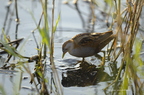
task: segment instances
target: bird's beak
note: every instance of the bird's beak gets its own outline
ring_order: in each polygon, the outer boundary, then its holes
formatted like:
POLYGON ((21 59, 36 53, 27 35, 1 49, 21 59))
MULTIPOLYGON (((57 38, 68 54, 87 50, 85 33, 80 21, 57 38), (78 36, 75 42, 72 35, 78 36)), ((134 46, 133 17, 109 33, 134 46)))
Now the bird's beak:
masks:
POLYGON ((62 57, 63 59, 64 57, 66 53, 67 52, 63 52, 62 57))

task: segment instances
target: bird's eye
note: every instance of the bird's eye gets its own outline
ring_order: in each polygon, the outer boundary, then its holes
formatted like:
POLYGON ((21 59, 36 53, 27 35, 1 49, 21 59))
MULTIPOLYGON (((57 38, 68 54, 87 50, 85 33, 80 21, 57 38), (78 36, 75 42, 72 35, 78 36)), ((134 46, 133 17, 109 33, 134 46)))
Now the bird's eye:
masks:
POLYGON ((61 51, 66 52, 69 50, 67 48, 62 48, 64 49, 61 51))
POLYGON ((68 51, 68 49, 64 49, 63 51, 66 52, 64 51, 68 51))

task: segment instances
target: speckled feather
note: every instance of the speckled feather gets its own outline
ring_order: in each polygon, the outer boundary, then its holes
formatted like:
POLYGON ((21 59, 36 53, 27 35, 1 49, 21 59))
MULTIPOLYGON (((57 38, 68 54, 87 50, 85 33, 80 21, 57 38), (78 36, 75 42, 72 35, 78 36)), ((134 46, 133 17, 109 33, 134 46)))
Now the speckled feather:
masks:
POLYGON ((109 32, 101 33, 87 33, 79 34, 73 37, 72 39, 74 42, 76 47, 75 48, 82 46, 82 47, 87 46, 93 47, 97 47, 98 44, 102 42, 106 39, 111 35, 112 35, 112 31, 107 31, 109 32))

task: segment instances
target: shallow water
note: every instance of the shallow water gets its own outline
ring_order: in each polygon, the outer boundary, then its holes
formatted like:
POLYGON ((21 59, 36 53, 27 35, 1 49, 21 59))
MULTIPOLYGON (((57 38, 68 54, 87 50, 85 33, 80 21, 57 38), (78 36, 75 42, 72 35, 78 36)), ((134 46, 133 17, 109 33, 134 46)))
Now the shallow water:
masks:
MULTIPOLYGON (((104 69, 98 69, 98 68, 102 61, 99 59, 93 56, 93 57, 86 58, 86 59, 88 63, 83 64, 85 65, 81 65, 77 62, 82 60, 80 59, 82 58, 77 58, 72 56, 68 54, 66 54, 64 59, 61 58, 62 53, 61 49, 62 43, 69 39, 75 35, 80 33, 87 32, 88 28, 88 25, 89 17, 91 14, 89 9, 89 5, 85 2, 80 1, 79 6, 84 18, 85 22, 85 27, 83 27, 82 22, 79 16, 77 11, 75 10, 75 6, 70 1, 70 6, 67 5, 62 3, 63 1, 59 0, 56 4, 55 11, 55 19, 57 18, 59 13, 61 14, 61 20, 59 23, 59 25, 55 34, 55 38, 54 59, 55 63, 59 76, 63 90, 64 95, 96 95, 100 94, 102 95, 109 94, 114 91, 109 90, 106 92, 103 90, 110 82, 114 80, 118 71, 119 64, 117 65, 111 65, 114 64, 109 61, 106 62, 105 67, 104 69)), ((35 18, 37 23, 38 23, 41 13, 41 6, 39 1, 31 0, 33 1, 25 0, 19 0, 18 3, 18 13, 19 11, 20 24, 18 30, 18 38, 24 38, 23 42, 18 49, 19 51, 22 55, 30 57, 37 54, 36 45, 31 31, 35 29, 37 27, 36 26, 34 22, 30 13, 31 11, 35 18)), ((25 71, 23 73, 23 69, 21 70, 17 69, 13 71, 9 71, 0 70, 0 85, 2 85, 6 91, 8 95, 15 95, 14 91, 15 92, 18 92, 19 90, 14 88, 20 88, 20 94, 21 95, 27 95, 29 94, 34 95, 36 94, 36 90, 34 84, 30 84, 30 78, 29 74, 25 71), (20 85, 17 84, 21 77, 22 75, 22 84, 20 85)), ((94 32, 104 32, 108 30, 105 22, 104 21, 105 17, 102 16, 100 9, 96 9, 95 13, 98 14, 96 20, 94 32)), ((12 2, 11 8, 11 12, 9 12, 14 14, 14 15, 9 16, 8 19, 12 18, 12 23, 8 34, 13 41, 15 38, 15 30, 16 22, 14 21, 15 17, 14 4, 12 2)), ((6 13, 6 5, 4 5, 8 2, 4 0, 1 0, 0 7, 0 28, 4 27, 3 26, 4 20, 6 13)), ((52 72, 49 66, 49 60, 47 60, 47 72, 46 76, 48 77, 50 82, 51 82, 51 72, 52 72)), ((34 34, 37 39, 38 43, 40 43, 41 39, 40 35, 38 31, 34 31, 36 32, 34 34)), ((29 67, 32 73, 33 71, 34 73, 34 63, 29 63, 29 67)), ((49 18, 51 14, 50 14, 52 6, 50 2, 48 5, 49 9, 49 18)), ((3 54, 1 59, 2 61, 1 63, 4 63, 4 57, 3 54)), ((15 63, 15 61, 11 60, 11 63, 15 63)), ((126 92, 130 95, 131 91, 126 92)), ((6 30, 7 30, 8 23, 7 21, 6 30)), ((100 3, 101 5, 105 5, 101 2, 100 3)), ((100 53, 101 56, 103 56, 103 53, 100 53)))

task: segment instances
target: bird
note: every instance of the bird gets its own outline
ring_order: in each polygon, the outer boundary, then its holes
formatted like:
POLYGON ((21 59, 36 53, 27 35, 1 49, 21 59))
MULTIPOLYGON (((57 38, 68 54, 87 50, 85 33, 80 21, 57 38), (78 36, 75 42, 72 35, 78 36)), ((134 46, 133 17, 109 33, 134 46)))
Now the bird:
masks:
POLYGON ((115 34, 114 36, 113 31, 106 31, 108 32, 98 33, 94 33, 96 32, 90 33, 82 33, 75 36, 67 41, 63 43, 62 48, 62 53, 63 51, 62 59, 67 52, 71 55, 77 57, 82 57, 84 61, 85 56, 86 57, 89 57, 95 55, 101 51, 109 42, 115 38, 115 34))

